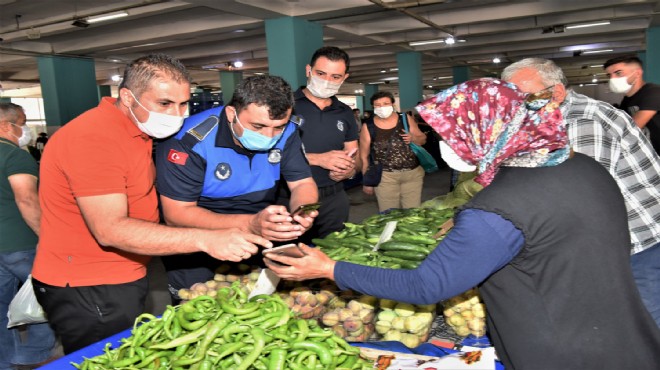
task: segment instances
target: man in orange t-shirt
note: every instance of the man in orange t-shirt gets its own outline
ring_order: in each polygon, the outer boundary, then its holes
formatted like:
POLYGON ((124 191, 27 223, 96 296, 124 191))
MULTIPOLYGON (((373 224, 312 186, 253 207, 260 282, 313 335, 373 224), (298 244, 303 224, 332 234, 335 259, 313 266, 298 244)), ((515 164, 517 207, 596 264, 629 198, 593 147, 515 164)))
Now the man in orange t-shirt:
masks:
POLYGON ((185 68, 178 60, 158 53, 137 59, 127 66, 117 99, 104 98, 98 106, 84 113, 56 132, 50 140, 41 163, 40 201, 42 210, 40 239, 33 270, 33 282, 37 299, 44 309, 51 325, 61 339, 65 353, 70 353, 130 327, 137 316, 143 312, 147 291, 146 264, 151 256, 203 251, 220 260, 240 261, 258 252, 258 245, 272 247, 271 243, 263 238, 237 229, 209 230, 170 227, 158 224, 157 198, 154 186, 155 168, 152 159, 152 138, 164 138, 177 132, 181 126, 190 95, 190 80, 185 68))

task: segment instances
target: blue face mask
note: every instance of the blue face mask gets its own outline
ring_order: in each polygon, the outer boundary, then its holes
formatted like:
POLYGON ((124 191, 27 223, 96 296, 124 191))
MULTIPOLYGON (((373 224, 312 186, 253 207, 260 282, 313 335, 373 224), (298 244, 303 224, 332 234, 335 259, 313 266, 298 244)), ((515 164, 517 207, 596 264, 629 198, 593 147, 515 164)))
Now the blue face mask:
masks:
POLYGON ((239 121, 237 112, 235 109, 235 117, 233 122, 230 126, 233 135, 241 144, 245 148, 252 151, 267 151, 273 148, 277 144, 283 133, 276 135, 272 138, 247 129, 239 121), (243 133, 241 137, 237 136, 233 128, 233 124, 239 124, 243 129, 243 133))

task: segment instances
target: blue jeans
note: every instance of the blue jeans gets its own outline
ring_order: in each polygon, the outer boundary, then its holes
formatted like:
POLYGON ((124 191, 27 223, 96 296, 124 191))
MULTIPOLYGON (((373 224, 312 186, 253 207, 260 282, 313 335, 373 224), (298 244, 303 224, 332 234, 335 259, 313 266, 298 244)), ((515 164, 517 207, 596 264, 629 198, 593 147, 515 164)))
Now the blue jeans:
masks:
POLYGON ((19 288, 31 272, 35 254, 35 250, 9 253, 0 253, 0 370, 13 369, 12 364, 26 365, 39 363, 51 357, 51 352, 55 344, 55 336, 48 323, 29 325, 7 329, 8 320, 7 315, 9 305, 19 288), (25 330, 25 333, 20 333, 18 329, 25 330))
POLYGON ((644 303, 656 323, 660 328, 660 242, 652 247, 631 256, 631 263, 633 275, 644 303))

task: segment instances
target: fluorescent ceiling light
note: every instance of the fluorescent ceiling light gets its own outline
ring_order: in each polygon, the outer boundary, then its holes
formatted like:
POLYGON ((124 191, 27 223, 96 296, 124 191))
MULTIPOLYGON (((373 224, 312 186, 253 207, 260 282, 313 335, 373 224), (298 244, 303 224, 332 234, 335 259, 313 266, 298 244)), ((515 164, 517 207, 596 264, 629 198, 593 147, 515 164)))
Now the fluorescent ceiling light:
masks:
POLYGON ((599 68, 603 67, 603 64, 598 64, 600 65, 591 65, 588 67, 595 68, 599 68))
POLYGON ((441 76, 437 77, 437 79, 450 79, 454 77, 452 76, 441 76))
POLYGON ((243 62, 239 60, 240 61, 235 61, 233 64, 233 66, 236 68, 240 68, 244 66, 243 62))
POLYGON ((446 44, 450 45, 455 44, 456 40, 452 37, 448 37, 445 41, 446 44))
POLYGON ((399 68, 394 67, 396 68, 391 68, 388 70, 393 71, 398 71, 399 68))
POLYGON ((431 44, 441 43, 445 43, 445 40, 443 39, 438 39, 434 40, 431 40, 414 42, 410 42, 409 45, 412 46, 419 46, 431 44))
POLYGON ((121 11, 117 12, 109 13, 103 15, 87 17, 86 20, 89 23, 93 23, 100 22, 117 18, 128 16, 128 13, 125 11, 121 11))
POLYGON ((493 63, 497 64, 501 62, 501 59, 497 57, 496 56, 493 60, 493 63))
POLYGON ((383 78, 380 80, 385 81, 389 81, 398 80, 398 77, 385 77, 387 78, 383 78))
POLYGON ((571 25, 569 26, 565 26, 565 29, 573 29, 591 27, 598 26, 607 25, 611 24, 610 23, 609 19, 605 21, 601 21, 589 23, 571 25))
POLYGON ((614 50, 612 49, 603 49, 601 50, 590 50, 582 52, 582 54, 595 54, 600 53, 611 52, 614 50))

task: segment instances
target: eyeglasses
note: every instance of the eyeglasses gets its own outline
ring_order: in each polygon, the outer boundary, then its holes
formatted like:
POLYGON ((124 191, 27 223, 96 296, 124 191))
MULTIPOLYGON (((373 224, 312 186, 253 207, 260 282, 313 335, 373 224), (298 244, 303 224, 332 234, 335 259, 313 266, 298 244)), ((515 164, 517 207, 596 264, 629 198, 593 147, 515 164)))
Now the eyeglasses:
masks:
POLYGON ((535 111, 539 110, 549 103, 552 98, 554 92, 553 91, 554 85, 546 88, 535 93, 529 93, 525 99, 525 104, 529 110, 533 110, 535 111))

